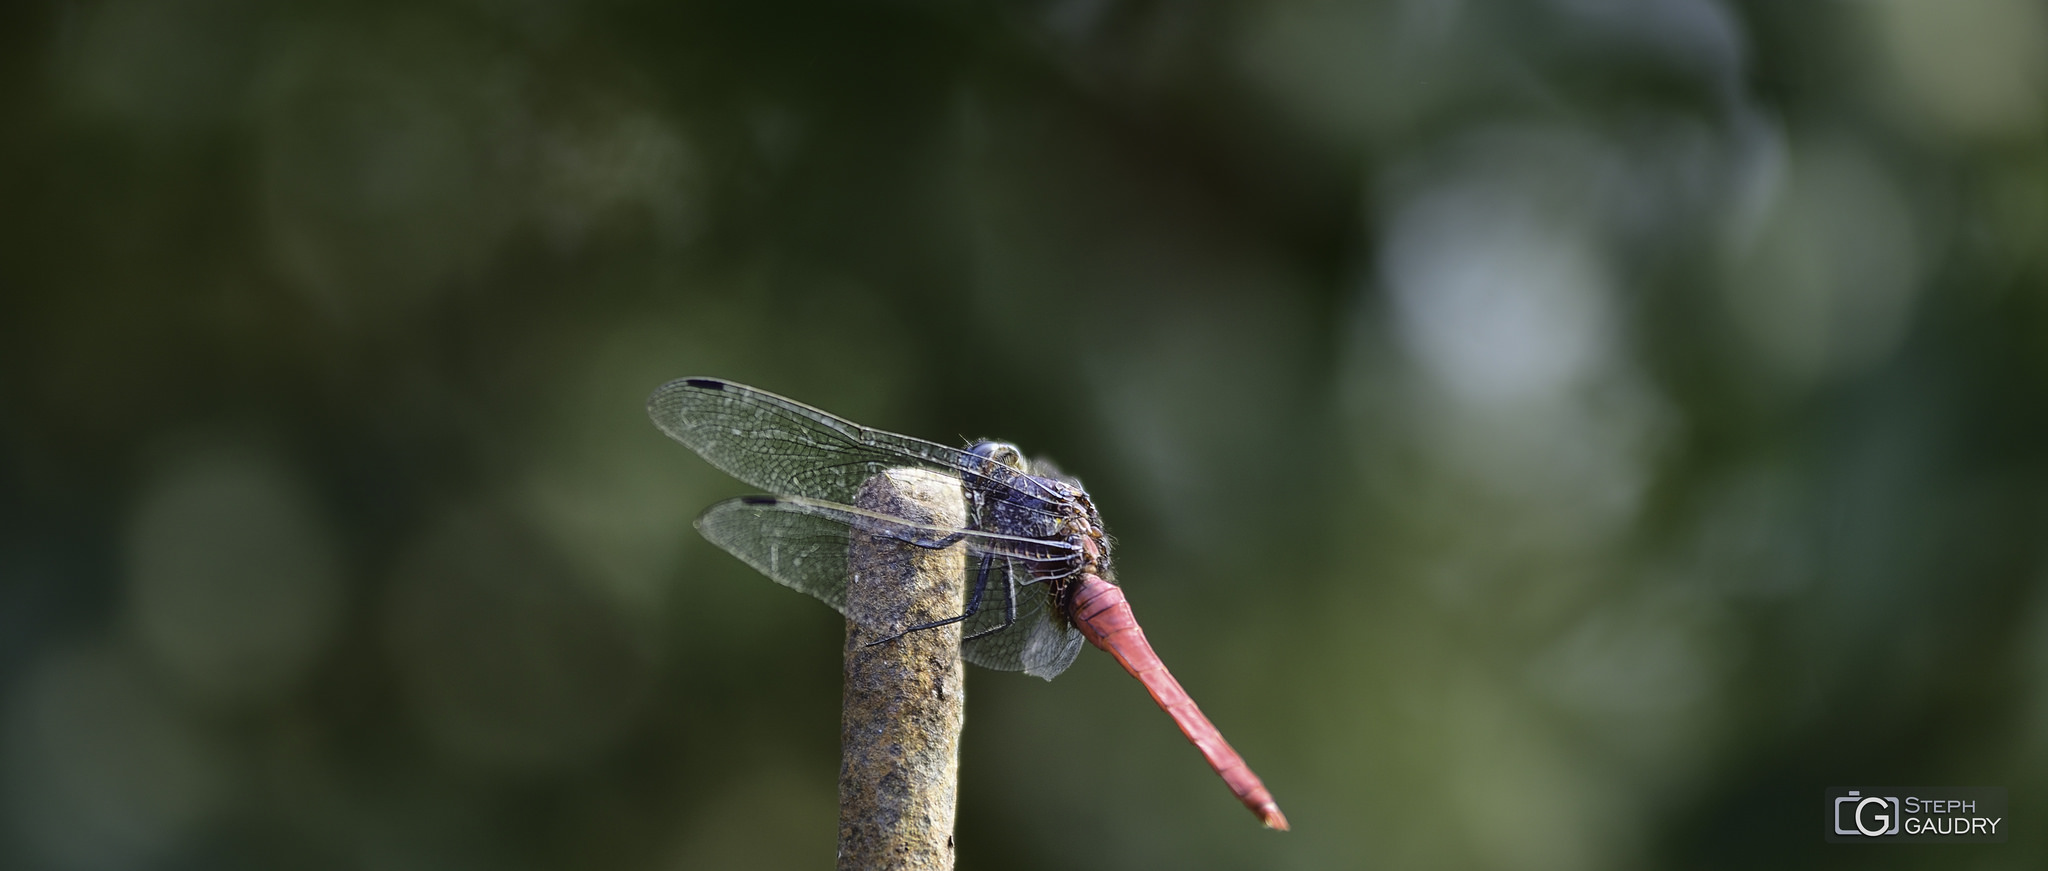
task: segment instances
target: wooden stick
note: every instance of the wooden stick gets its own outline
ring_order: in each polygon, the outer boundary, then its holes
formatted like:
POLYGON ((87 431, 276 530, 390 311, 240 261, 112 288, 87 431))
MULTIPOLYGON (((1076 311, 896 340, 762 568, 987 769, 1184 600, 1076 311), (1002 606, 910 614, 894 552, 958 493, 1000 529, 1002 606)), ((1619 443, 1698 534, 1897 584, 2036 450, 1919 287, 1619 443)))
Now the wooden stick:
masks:
MULTIPOLYGON (((928 550, 889 537, 864 535, 856 530, 849 556, 838 867, 842 869, 953 869, 959 738, 964 721, 964 679, 959 624, 921 631, 869 647, 869 643, 914 625, 958 615, 964 606, 965 547, 928 550)), ((933 525, 959 527, 966 521, 959 480, 927 470, 895 469, 869 479, 855 502, 856 507, 933 525)))

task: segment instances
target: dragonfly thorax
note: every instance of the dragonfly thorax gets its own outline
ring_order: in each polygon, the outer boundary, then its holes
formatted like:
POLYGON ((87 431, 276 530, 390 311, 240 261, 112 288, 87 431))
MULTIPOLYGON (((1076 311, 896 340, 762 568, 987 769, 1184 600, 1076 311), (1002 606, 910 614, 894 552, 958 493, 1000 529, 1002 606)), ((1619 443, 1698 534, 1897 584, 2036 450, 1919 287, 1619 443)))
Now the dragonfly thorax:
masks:
POLYGON ((1045 462, 1028 462, 1018 447, 1005 441, 983 440, 969 447, 963 459, 963 490, 966 497, 970 526, 979 530, 1022 537, 1058 540, 1072 547, 1073 559, 1064 564, 1042 564, 1033 568, 1041 580, 1053 581, 1055 589, 1064 588, 1063 581, 1085 573, 1108 577, 1108 541, 1099 516, 1088 494, 1078 483, 1045 462))

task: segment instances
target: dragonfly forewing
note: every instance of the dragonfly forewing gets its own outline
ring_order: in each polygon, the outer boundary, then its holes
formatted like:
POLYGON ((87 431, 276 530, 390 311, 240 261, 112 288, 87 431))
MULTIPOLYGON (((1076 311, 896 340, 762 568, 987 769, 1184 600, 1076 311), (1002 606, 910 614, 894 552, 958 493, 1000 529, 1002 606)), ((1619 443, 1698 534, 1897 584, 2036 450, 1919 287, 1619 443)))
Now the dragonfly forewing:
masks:
POLYGON ((851 502, 865 481, 891 467, 922 467, 959 475, 969 458, 960 450, 863 426, 784 397, 718 379, 685 377, 663 385, 648 398, 649 415, 666 434, 696 451, 715 466, 742 481, 770 492, 842 502, 851 502))

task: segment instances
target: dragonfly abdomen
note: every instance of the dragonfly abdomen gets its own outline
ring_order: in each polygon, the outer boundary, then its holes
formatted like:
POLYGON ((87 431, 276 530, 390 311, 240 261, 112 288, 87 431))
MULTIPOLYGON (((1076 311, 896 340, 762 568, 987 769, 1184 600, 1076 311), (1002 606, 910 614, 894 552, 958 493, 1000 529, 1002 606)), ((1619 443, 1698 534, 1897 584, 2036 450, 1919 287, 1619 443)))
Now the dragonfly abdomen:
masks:
POLYGON ((1142 684, 1201 753, 1238 799, 1269 828, 1285 831, 1290 827, 1270 792, 1171 675, 1144 636, 1120 588, 1092 574, 1082 574, 1068 610, 1072 621, 1091 643, 1115 657, 1142 684))

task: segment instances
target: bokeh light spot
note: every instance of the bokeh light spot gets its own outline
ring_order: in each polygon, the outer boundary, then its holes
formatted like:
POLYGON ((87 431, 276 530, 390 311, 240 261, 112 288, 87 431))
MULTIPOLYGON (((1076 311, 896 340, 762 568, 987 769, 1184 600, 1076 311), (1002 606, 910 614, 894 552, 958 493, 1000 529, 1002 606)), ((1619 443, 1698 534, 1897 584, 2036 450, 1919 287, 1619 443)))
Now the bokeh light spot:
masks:
POLYGON ((575 576, 570 564, 541 537, 516 520, 483 512, 456 512, 437 525, 410 551, 393 577, 386 610, 388 649, 414 711, 425 731, 446 751, 474 763, 517 770, 547 769, 584 760, 616 742, 644 701, 652 679, 652 660, 615 605, 575 576))
POLYGON ((225 795, 226 778, 219 756, 198 726, 187 718, 127 651, 97 642, 53 650, 31 669, 6 706, 4 786, 16 834, 54 867, 83 869, 137 867, 167 855, 215 810, 225 795))
POLYGON ((167 462, 138 497, 128 532, 128 605, 134 629, 145 650, 186 686, 221 702, 281 692, 302 676, 333 635, 342 595, 337 546, 309 490, 293 469, 266 449, 228 440, 193 448, 167 462))
POLYGON ((1793 385, 1809 384, 1862 369, 1895 349, 1908 326, 1919 284, 1923 247, 1905 197, 1880 166, 1851 147, 1814 142, 1794 149, 1789 170, 1758 225, 1743 228, 1724 291, 1738 326, 1746 333, 1770 373, 1793 385))

